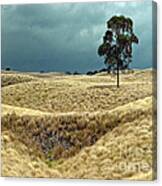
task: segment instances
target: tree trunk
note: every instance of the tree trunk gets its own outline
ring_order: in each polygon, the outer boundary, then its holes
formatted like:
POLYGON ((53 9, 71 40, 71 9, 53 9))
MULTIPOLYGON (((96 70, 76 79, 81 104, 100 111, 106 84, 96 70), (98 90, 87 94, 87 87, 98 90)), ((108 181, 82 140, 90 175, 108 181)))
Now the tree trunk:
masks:
POLYGON ((119 88, 119 59, 117 62, 117 88, 119 88))

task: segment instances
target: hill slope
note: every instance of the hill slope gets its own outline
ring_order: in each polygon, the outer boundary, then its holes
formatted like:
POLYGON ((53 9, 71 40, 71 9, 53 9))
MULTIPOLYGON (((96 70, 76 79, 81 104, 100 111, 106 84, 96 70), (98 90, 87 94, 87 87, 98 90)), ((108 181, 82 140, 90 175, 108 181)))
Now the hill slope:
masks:
MULTIPOLYGON (((30 81, 19 81, 11 85, 7 85, 2 88, 2 151, 2 158, 3 162, 2 171, 3 176, 13 176, 75 178, 112 179, 153 179, 153 154, 155 151, 153 145, 153 130, 155 127, 152 118, 153 113, 152 70, 147 70, 143 71, 136 71, 132 74, 121 74, 121 85, 118 90, 115 85, 116 78, 114 75, 98 74, 94 76, 79 75, 77 76, 70 76, 51 74, 46 76, 30 74, 33 79, 30 81)), ((14 78, 17 73, 13 73, 14 78)))

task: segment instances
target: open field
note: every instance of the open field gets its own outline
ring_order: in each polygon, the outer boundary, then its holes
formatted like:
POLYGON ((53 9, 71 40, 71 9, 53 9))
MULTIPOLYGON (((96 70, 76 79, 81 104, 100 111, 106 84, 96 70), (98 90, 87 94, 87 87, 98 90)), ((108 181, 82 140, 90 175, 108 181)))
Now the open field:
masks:
POLYGON ((154 160, 153 155, 155 152, 153 131, 156 127, 151 115, 157 114, 153 108, 153 89, 152 85, 153 73, 151 69, 145 70, 136 70, 132 73, 120 74, 120 88, 116 88, 116 76, 112 74, 101 73, 92 76, 82 75, 67 75, 56 73, 46 73, 42 74, 36 73, 2 72, 1 76, 2 80, 2 148, 2 176, 42 177, 67 178, 113 179, 131 179, 150 180, 154 178, 153 169, 154 160))

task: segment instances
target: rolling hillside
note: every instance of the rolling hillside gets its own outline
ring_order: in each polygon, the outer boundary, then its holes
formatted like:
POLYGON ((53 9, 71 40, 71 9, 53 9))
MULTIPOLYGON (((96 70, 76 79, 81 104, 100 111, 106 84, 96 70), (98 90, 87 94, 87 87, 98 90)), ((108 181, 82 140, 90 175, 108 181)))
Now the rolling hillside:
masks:
POLYGON ((66 75, 54 73, 44 74, 34 73, 2 72, 2 137, 2 176, 8 176, 41 177, 74 178, 107 179, 132 179, 149 180, 155 178, 153 170, 155 147, 153 146, 154 140, 153 132, 156 127, 152 117, 155 112, 153 109, 153 87, 152 85, 153 73, 151 69, 145 70, 136 70, 132 73, 125 74, 121 74, 121 82, 120 89, 116 88, 116 76, 112 74, 101 73, 92 76, 82 75, 66 75))

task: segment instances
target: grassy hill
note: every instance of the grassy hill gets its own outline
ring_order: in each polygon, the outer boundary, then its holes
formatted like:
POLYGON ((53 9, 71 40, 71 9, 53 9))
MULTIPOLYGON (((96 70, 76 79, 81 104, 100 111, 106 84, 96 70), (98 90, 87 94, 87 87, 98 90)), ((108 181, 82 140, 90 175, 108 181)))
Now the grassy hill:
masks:
POLYGON ((54 73, 44 74, 11 72, 11 73, 2 72, 2 158, 3 162, 2 169, 2 176, 46 177, 71 178, 116 179, 153 179, 153 153, 155 152, 153 144, 154 141, 153 130, 155 126, 151 116, 155 112, 152 108, 153 104, 152 69, 147 70, 136 70, 132 73, 126 74, 121 74, 121 82, 120 89, 116 88, 116 76, 112 74, 101 73, 92 76, 82 75, 66 75, 54 73))

